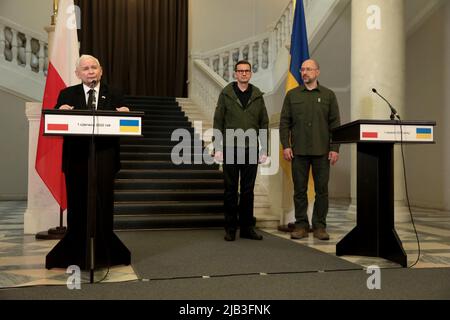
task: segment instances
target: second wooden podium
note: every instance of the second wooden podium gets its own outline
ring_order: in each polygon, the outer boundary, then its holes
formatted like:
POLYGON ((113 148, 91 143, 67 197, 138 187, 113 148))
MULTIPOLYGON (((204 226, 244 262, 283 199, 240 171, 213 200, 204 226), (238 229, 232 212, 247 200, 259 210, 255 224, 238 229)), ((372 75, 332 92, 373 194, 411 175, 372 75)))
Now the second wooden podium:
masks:
POLYGON ((351 255, 381 257, 398 263, 404 267, 407 267, 407 256, 395 229, 394 216, 394 143, 434 143, 434 131, 435 121, 357 120, 334 129, 332 133, 332 140, 336 143, 357 143, 357 226, 336 245, 336 255, 351 255))

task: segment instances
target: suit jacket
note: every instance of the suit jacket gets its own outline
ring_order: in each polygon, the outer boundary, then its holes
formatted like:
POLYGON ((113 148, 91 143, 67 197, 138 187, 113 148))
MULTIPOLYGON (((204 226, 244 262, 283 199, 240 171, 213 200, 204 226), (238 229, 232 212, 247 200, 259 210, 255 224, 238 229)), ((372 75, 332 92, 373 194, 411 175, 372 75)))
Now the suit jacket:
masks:
MULTIPOLYGON (((63 151, 63 170, 66 174, 74 166, 87 166, 87 162, 89 155, 89 149, 90 137, 73 137, 67 136, 64 138, 63 151)), ((97 157, 99 161, 109 161, 115 173, 120 169, 120 161, 119 138, 115 137, 95 137, 97 157)), ((78 110, 87 109, 86 97, 83 87, 83 83, 65 88, 60 92, 55 109, 60 109, 58 108, 65 104, 72 106, 78 110)), ((123 106, 124 99, 122 94, 117 90, 110 87, 106 84, 102 82, 100 88, 97 98, 98 101, 97 110, 113 110, 117 107, 123 106)))

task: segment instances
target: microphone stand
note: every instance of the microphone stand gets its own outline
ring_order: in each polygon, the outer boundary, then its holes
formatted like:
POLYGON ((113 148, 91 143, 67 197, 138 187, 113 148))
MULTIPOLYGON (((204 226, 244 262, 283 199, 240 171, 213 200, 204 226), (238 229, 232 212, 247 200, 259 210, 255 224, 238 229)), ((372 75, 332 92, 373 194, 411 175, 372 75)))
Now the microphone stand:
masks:
POLYGON ((395 115, 392 111, 391 109, 390 120, 395 120, 395 115))
POLYGON ((395 108, 391 105, 387 99, 386 99, 380 94, 378 92, 375 88, 372 88, 372 92, 379 96, 379 97, 385 101, 390 109, 391 112, 390 117, 391 120, 395 120, 395 117, 397 117, 399 121, 401 121, 400 117, 397 112, 395 108))
MULTIPOLYGON (((88 165, 88 206, 87 229, 87 245, 86 266, 89 266, 90 272, 90 283, 94 283, 95 255, 95 246, 97 201, 96 197, 97 191, 96 156, 95 137, 96 104, 95 93, 94 93, 94 98, 88 107, 92 111, 93 119, 93 126, 90 144, 90 153, 88 165)), ((92 90, 95 86, 96 82, 94 79, 90 86, 92 90)))

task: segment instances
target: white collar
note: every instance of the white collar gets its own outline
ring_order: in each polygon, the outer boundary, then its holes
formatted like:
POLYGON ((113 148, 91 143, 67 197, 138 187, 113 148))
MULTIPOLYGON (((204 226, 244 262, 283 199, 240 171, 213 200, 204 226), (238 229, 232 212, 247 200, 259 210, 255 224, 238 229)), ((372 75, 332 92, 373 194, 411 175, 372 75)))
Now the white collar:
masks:
MULTIPOLYGON (((88 94, 89 90, 91 90, 91 87, 88 86, 83 83, 83 87, 85 94, 88 94)), ((98 84, 97 82, 97 85, 93 88, 96 92, 97 94, 99 91, 100 85, 100 81, 98 84)))

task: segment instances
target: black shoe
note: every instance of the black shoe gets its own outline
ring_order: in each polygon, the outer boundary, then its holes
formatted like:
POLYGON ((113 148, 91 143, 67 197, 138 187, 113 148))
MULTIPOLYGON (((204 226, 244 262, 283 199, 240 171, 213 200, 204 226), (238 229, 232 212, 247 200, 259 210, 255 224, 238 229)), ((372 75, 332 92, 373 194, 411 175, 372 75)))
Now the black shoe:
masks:
POLYGON ((235 241, 236 235, 236 231, 232 230, 226 230, 226 235, 224 236, 224 240, 227 241, 235 241))
POLYGON ((240 232, 240 238, 243 238, 255 240, 262 240, 263 238, 263 236, 256 233, 254 229, 252 228, 244 230, 242 230, 240 232))

